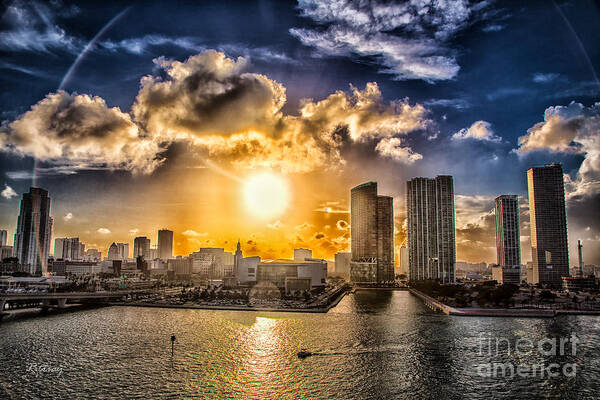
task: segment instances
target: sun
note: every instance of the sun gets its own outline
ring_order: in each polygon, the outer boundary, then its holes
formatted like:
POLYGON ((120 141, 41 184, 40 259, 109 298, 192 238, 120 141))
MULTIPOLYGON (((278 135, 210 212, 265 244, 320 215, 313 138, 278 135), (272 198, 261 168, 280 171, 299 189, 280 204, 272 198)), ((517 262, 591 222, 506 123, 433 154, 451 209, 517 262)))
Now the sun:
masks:
POLYGON ((245 205, 248 211, 257 218, 268 219, 280 216, 288 208, 290 195, 287 181, 280 176, 268 172, 264 172, 248 177, 243 186, 243 190, 245 205))

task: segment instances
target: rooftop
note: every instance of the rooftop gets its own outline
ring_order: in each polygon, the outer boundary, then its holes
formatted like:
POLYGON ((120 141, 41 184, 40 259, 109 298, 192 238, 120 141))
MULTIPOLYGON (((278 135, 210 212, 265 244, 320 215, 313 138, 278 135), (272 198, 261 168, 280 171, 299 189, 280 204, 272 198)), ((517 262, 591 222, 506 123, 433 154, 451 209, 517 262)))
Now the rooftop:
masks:
POLYGON ((302 260, 280 259, 275 259, 273 260, 265 260, 261 261, 261 264, 312 264, 321 262, 325 262, 327 261, 318 259, 302 260))

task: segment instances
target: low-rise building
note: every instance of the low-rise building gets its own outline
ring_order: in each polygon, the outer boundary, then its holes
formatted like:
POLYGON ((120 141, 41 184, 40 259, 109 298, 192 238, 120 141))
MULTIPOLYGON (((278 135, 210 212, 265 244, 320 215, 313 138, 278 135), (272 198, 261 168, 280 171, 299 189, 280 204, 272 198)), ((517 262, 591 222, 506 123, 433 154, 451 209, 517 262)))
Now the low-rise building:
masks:
POLYGON ((308 259, 304 261, 279 259, 277 260, 268 260, 259 263, 257 267, 257 282, 268 282, 273 284, 279 288, 286 288, 286 278, 307 278, 311 280, 311 288, 325 285, 327 274, 327 262, 324 260, 312 259, 308 259))
POLYGON ((13 246, 2 245, 4 246, 0 246, 0 261, 4 260, 8 258, 12 258, 13 256, 13 246))
POLYGON ((183 257, 179 256, 179 257, 172 259, 168 259, 168 271, 172 271, 176 277, 189 277, 192 272, 192 260, 187 257, 183 257))
POLYGON ((256 283, 257 279, 257 271, 258 265, 261 261, 260 256, 255 256, 251 257, 246 257, 240 258, 238 264, 236 274, 237 279, 240 284, 249 284, 256 283))
POLYGON ((343 277, 348 279, 350 275, 350 268, 351 252, 341 252, 335 254, 335 274, 343 277))
POLYGON ((492 279, 501 284, 509 284, 520 285, 521 281, 521 269, 519 265, 512 267, 506 267, 496 266, 492 267, 492 279))
POLYGON ((563 289, 569 292, 580 291, 588 291, 593 289, 597 289, 598 285, 596 283, 596 279, 594 276, 584 277, 566 277, 566 276, 562 278, 563 289))
POLYGON ((304 278, 286 277, 285 282, 285 290, 286 294, 305 291, 311 291, 311 278, 304 278))

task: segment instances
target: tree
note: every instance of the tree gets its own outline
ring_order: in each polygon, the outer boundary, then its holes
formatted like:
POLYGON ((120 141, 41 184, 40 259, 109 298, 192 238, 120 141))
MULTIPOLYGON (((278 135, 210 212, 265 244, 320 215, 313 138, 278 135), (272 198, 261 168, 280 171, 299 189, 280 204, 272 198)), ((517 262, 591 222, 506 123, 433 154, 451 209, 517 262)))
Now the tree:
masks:
POLYGON ((545 302, 553 302, 556 296, 554 293, 548 290, 542 290, 539 296, 540 301, 545 302))

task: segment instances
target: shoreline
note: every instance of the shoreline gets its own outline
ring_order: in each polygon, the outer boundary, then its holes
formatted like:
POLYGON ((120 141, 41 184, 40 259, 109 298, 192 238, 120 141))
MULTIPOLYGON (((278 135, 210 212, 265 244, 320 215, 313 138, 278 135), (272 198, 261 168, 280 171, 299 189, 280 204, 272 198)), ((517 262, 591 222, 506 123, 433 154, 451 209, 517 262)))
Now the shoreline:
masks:
POLYGON ((440 311, 447 315, 470 317, 504 317, 527 318, 552 318, 563 315, 574 315, 600 316, 600 311, 572 310, 536 309, 522 309, 488 308, 455 308, 447 305, 415 289, 410 288, 409 292, 418 297, 425 303, 425 305, 435 311, 440 311))
POLYGON ((0 312, 0 323, 33 317, 58 315, 73 312, 88 310, 102 307, 104 305, 98 304, 89 304, 71 303, 73 304, 68 304, 63 308, 53 307, 47 308, 37 307, 16 309, 0 312))
POLYGON ((181 305, 146 303, 131 303, 113 302, 107 303, 107 305, 114 306, 150 307, 157 308, 186 309, 213 310, 236 311, 270 312, 308 313, 327 313, 332 308, 338 305, 341 300, 348 294, 353 291, 348 290, 344 290, 336 296, 334 300, 325 307, 301 308, 289 308, 267 307, 259 307, 243 305, 217 305, 213 306, 209 305, 181 305))

